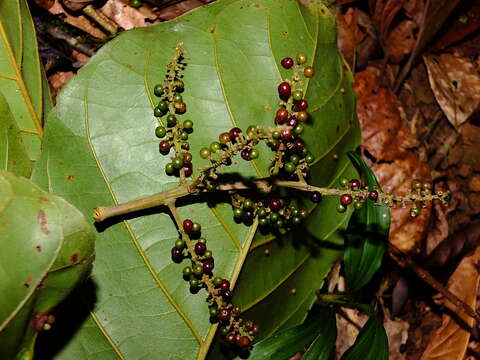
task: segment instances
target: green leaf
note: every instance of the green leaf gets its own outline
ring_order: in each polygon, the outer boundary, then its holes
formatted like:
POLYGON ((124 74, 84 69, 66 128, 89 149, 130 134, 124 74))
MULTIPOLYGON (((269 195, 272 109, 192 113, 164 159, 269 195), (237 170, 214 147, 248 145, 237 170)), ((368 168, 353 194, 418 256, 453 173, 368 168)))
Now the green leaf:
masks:
POLYGON ((41 141, 43 137, 43 129, 42 125, 44 111, 52 107, 47 83, 39 57, 34 26, 25 0, 9 0, 0 2, 0 89, 9 105, 18 129, 20 130, 25 147, 30 159, 35 160, 39 157, 41 141))
POLYGON ((27 355, 33 356, 33 345, 38 329, 42 325, 34 319, 40 319, 65 297, 91 267, 94 255, 94 232, 81 213, 60 197, 47 193, 26 179, 0 169, 0 265, 0 291, 2 295, 0 302, 0 358, 7 359, 21 358, 27 355))
MULTIPOLYGON (((372 200, 367 199, 363 207, 359 210, 355 211, 350 222, 346 235, 346 242, 347 246, 344 256, 345 270, 347 283, 350 291, 356 291, 368 283, 376 272, 380 267, 387 243, 390 223, 390 211, 388 206, 384 204, 380 205, 376 205, 372 200)), ((360 156, 353 152, 349 152, 349 156, 358 169, 362 177, 362 183, 369 187, 369 189, 381 189, 373 172, 363 160, 360 156)))
POLYGON ((370 317, 359 333, 355 342, 346 352, 342 357, 341 360, 356 360, 360 359, 365 360, 388 360, 389 356, 388 337, 382 324, 374 317, 370 317))
POLYGON ((303 358, 310 360, 328 360, 335 344, 336 334, 336 325, 335 314, 332 310, 328 309, 312 316, 304 323, 295 327, 281 331, 272 336, 261 341, 255 345, 248 358, 250 360, 262 360, 266 359, 275 360, 285 360, 289 359, 298 352, 308 347, 308 349, 303 358))
MULTIPOLYGON (((334 185, 340 177, 354 175, 354 169, 345 153, 355 148, 359 142, 351 74, 337 51, 334 19, 327 9, 314 1, 308 8, 289 0, 221 0, 172 21, 155 26, 126 32, 105 45, 64 89, 57 99, 57 107, 49 115, 42 158, 35 168, 33 177, 37 183, 63 196, 77 206, 85 215, 90 216, 94 207, 119 203, 150 195, 177 185, 174 179, 165 174, 164 167, 171 158, 159 155, 154 130, 158 123, 151 112, 157 101, 151 89, 165 77, 165 64, 170 60, 178 40, 183 40, 188 59, 184 77, 185 91, 182 95, 188 109, 186 116, 194 121, 194 131, 189 137, 195 169, 208 163, 199 156, 200 148, 218 139, 218 134, 236 125, 244 129, 253 124, 271 126, 278 104, 277 85, 289 73, 278 65, 282 58, 303 51, 316 66, 316 74, 306 89, 312 116, 304 140, 317 159, 312 169, 311 183, 318 185, 334 185)), ((96 287, 94 308, 57 356, 61 358, 141 358, 204 359, 210 349, 217 327, 210 323, 204 293, 191 294, 181 275, 184 264, 171 263, 170 249, 179 234, 170 216, 160 208, 145 213, 122 218, 106 225, 98 235, 97 254, 93 275, 96 287)), ((315 208, 310 204, 313 212, 308 234, 290 235, 277 239, 256 232, 256 223, 248 227, 233 220, 231 206, 221 198, 195 196, 178 202, 179 214, 202 224, 202 232, 215 256, 215 275, 227 278, 236 286, 234 299, 245 311, 244 317, 258 322, 263 329, 260 336, 266 337, 280 329, 295 326, 303 321, 315 298, 314 292, 342 251, 341 229, 348 223, 348 215, 334 212, 338 199, 327 199, 315 208), (271 256, 263 255, 268 247, 271 256)), ((230 170, 246 177, 263 177, 267 175, 272 152, 262 145, 260 158, 251 162, 240 161, 230 170)), ((221 359, 221 355, 212 352, 212 358, 221 359)))
POLYGON ((20 176, 29 177, 31 172, 31 163, 26 151, 21 135, 11 112, 9 106, 1 92, 0 93, 0 159, 1 169, 13 172, 20 176))

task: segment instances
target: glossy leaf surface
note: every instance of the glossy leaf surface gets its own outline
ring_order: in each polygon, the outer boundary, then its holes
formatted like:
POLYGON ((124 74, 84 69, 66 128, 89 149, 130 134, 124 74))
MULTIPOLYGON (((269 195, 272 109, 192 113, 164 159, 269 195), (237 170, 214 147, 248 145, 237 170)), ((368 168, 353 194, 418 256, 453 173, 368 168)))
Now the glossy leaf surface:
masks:
POLYGON ((389 355, 388 338, 383 326, 375 317, 371 317, 363 327, 357 337, 355 342, 345 353, 340 360, 356 360, 360 359, 365 360, 388 360, 389 355))
POLYGON ((0 90, 9 105, 18 129, 20 130, 24 144, 30 159, 35 160, 39 158, 41 141, 43 137, 43 113, 51 108, 51 102, 48 87, 41 63, 39 58, 34 26, 29 11, 26 0, 0 1, 0 90))
POLYGON ((0 299, 0 359, 14 359, 16 354, 31 354, 36 331, 42 328, 41 314, 49 311, 66 296, 91 267, 94 255, 94 232, 81 213, 61 198, 45 192, 25 178, 0 170, 0 264, 0 291, 2 295, 0 299))
MULTIPOLYGON (((379 268, 381 264, 387 243, 390 223, 390 211, 388 206, 384 204, 380 205, 376 205, 372 200, 367 199, 361 209, 354 212, 346 236, 346 242, 347 246, 344 257, 345 269, 347 283, 350 291, 356 291, 368 283, 379 268)), ((369 187, 369 189, 381 189, 373 172, 363 160, 360 156, 355 153, 349 153, 353 163, 357 166, 362 177, 362 183, 369 187)))
MULTIPOLYGON (((103 47, 65 88, 58 98, 57 107, 48 118, 44 154, 34 173, 34 181, 67 198, 89 217, 96 206, 120 203, 175 187, 178 179, 165 175, 164 168, 171 158, 159 155, 154 131, 158 123, 151 112, 157 101, 152 92, 153 86, 164 79, 165 65, 172 56, 178 40, 183 40, 187 56, 183 97, 188 110, 184 117, 194 120, 194 130, 189 138, 194 168, 207 164, 198 155, 199 149, 218 139, 218 134, 236 125, 244 130, 251 124, 271 126, 278 103, 277 84, 290 74, 278 65, 282 58, 304 51, 318 70, 306 89, 313 121, 307 124, 304 139, 317 160, 312 168, 310 182, 319 185, 333 185, 343 176, 352 176, 354 170, 345 154, 360 142, 350 75, 336 49, 334 19, 326 8, 313 1, 308 8, 289 0, 221 0, 178 19, 155 26, 126 32, 103 47)), ((58 358, 107 359, 115 358, 170 359, 204 359, 209 351, 217 326, 210 324, 204 293, 193 295, 182 278, 182 269, 188 263, 176 264, 171 261, 170 250, 178 234, 170 216, 161 208, 100 225, 93 279, 96 286, 94 301, 87 305, 96 307, 82 322, 66 346, 60 349, 58 358)), ((233 220, 231 208, 223 198, 196 196, 178 202, 179 215, 202 224, 202 233, 215 257, 215 275, 227 278, 236 286, 234 300, 247 311, 244 316, 262 324, 261 338, 268 336, 277 330, 300 324, 314 300, 314 292, 340 253, 342 242, 338 229, 346 225, 349 216, 334 212, 338 199, 327 199, 314 209, 308 228, 310 235, 302 233, 277 239, 256 232, 256 226, 247 227, 233 220), (270 256, 263 255, 266 248, 270 250, 270 256)), ((262 145, 260 158, 251 162, 242 161, 239 156, 229 170, 250 177, 267 177, 272 152, 262 145)), ((219 359, 221 355, 213 353, 212 358, 219 359)))

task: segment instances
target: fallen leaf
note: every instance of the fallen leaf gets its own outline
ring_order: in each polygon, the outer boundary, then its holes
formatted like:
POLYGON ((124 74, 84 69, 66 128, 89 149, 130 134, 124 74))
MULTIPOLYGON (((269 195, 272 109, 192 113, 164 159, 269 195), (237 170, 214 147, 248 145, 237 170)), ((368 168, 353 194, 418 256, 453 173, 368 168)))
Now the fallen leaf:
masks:
POLYGON ((471 60, 464 58, 459 58, 450 54, 443 54, 439 55, 429 55, 423 58, 428 69, 429 81, 437 101, 451 124, 457 127, 464 123, 480 106, 480 76, 471 60))
POLYGON ((177 17, 188 11, 201 6, 206 5, 198 0, 186 0, 162 9, 158 12, 158 17, 164 20, 169 20, 177 17))
POLYGON ((148 7, 142 7, 142 11, 129 6, 120 0, 108 0, 100 10, 109 18, 126 30, 138 27, 144 27, 153 25, 159 22, 157 16, 152 12, 147 12, 148 7))
POLYGON ((397 63, 401 62, 406 55, 410 54, 414 46, 416 40, 415 39, 414 33, 417 29, 417 25, 414 21, 406 20, 407 21, 402 21, 399 25, 395 26, 393 30, 388 34, 385 45, 384 49, 390 61, 397 63))
MULTIPOLYGON (((462 360, 465 355, 470 337, 470 330, 465 328, 465 325, 471 328, 474 323, 474 319, 455 308, 453 304, 448 302, 444 305, 455 313, 462 323, 461 325, 452 317, 445 312, 442 317, 442 325, 434 333, 420 360, 462 360)), ((475 309, 477 291, 479 280, 479 274, 476 266, 478 261, 480 261, 480 246, 473 254, 464 258, 450 278, 447 285, 448 290, 450 291, 471 307, 475 309)))

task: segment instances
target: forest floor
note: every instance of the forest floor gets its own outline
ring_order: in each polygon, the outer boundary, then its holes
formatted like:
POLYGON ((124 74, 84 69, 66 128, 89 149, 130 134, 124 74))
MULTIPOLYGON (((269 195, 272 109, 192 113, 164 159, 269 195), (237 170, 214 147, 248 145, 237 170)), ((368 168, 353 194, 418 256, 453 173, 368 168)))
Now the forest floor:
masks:
MULTIPOLYGON (((480 235, 480 57, 480 2, 451 0, 339 0, 332 5, 338 24, 338 46, 354 73, 358 116, 362 129, 363 143, 361 151, 375 172, 384 191, 407 192, 414 178, 432 182, 435 191, 450 191, 451 199, 446 206, 439 204, 427 205, 416 219, 411 218, 409 209, 393 209, 390 242, 409 256, 399 259, 392 254, 384 269, 380 290, 376 295, 383 300, 390 346, 390 359, 425 360, 480 359, 479 326, 457 306, 444 298, 452 293, 478 312, 480 250, 476 249, 480 235)), ((122 31, 137 27, 150 26, 176 17, 190 10, 214 1, 202 0, 146 0, 137 8, 131 6, 136 0, 30 0, 41 52, 53 97, 103 44, 122 31)), ((344 310, 349 321, 339 318, 339 334, 337 342, 337 357, 353 342, 360 326, 367 320, 354 310, 344 310)))

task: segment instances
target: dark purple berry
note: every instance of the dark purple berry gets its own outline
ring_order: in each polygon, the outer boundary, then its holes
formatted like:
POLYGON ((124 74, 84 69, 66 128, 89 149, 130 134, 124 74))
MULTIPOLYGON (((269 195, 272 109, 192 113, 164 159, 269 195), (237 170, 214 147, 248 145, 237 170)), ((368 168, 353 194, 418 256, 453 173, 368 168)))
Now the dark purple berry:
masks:
POLYGON ((220 285, 220 288, 222 292, 229 290, 230 290, 230 282, 228 280, 224 279, 223 279, 220 285))
POLYGON ((222 291, 222 295, 223 297, 226 301, 230 301, 233 296, 233 294, 231 290, 225 290, 227 291, 222 291))
POLYGON ((351 189, 355 191, 360 189, 361 184, 359 180, 357 179, 352 179, 351 181, 350 179, 349 185, 351 189))
POLYGON ((186 177, 190 177, 192 175, 193 171, 193 169, 192 164, 187 164, 185 165, 184 165, 183 169, 186 177))
POLYGON ((353 200, 352 196, 349 194, 344 194, 340 196, 340 201, 341 205, 345 206, 345 207, 351 204, 353 200))
POLYGON ((207 247, 204 243, 198 242, 195 245, 194 249, 196 254, 200 256, 204 254, 206 252, 207 248, 207 247))
POLYGON ((234 128, 232 128, 229 132, 229 133, 230 138, 234 143, 236 139, 242 134, 242 130, 240 128, 236 127, 234 128))
POLYGON ((378 192, 375 190, 373 190, 369 192, 368 197, 369 199, 373 201, 377 201, 378 197, 378 192))
POLYGON ((170 150, 171 145, 170 142, 166 141, 161 141, 159 144, 159 151, 163 154, 168 154, 170 150))
POLYGON ((171 254, 172 260, 176 263, 180 263, 183 259, 183 254, 182 250, 178 249, 175 247, 174 246, 171 250, 171 254))
POLYGON ((250 344, 250 339, 246 336, 242 336, 238 339, 236 339, 236 343, 239 347, 244 348, 248 347, 250 344))
POLYGON ((191 232, 193 228, 193 221, 189 219, 185 219, 183 222, 183 230, 186 232, 191 232))
POLYGON ((288 57, 281 59, 281 65, 286 69, 290 69, 294 64, 294 60, 292 58, 288 57))
POLYGON ((250 149, 244 149, 243 151, 242 149, 241 156, 244 160, 249 161, 251 160, 250 153, 250 149))
POLYGON ((304 98, 296 103, 296 109, 299 111, 305 111, 308 107, 308 103, 304 98))
POLYGON ((288 124, 288 125, 292 127, 296 127, 298 124, 298 120, 295 118, 293 117, 289 119, 288 124))
POLYGON ((288 99, 290 97, 291 93, 291 87, 289 83, 287 82, 282 82, 278 87, 278 91, 280 98, 284 99, 288 99))
POLYGON ((220 321, 224 322, 228 322, 231 316, 231 313, 229 309, 222 308, 217 311, 217 316, 220 321))
POLYGON ((312 202, 317 203, 318 203, 322 200, 322 196, 320 192, 316 191, 315 191, 311 193, 310 197, 312 202))
POLYGON ((280 199, 274 198, 272 199, 271 199, 269 203, 269 207, 272 211, 276 212, 280 210, 281 206, 281 202, 280 199))
POLYGON ((210 274, 213 270, 214 266, 214 261, 213 259, 209 259, 203 263, 203 269, 204 273, 210 274))
POLYGON ((226 342, 230 344, 234 344, 236 340, 236 334, 234 333, 229 333, 228 335, 227 333, 226 339, 225 337, 226 342))

